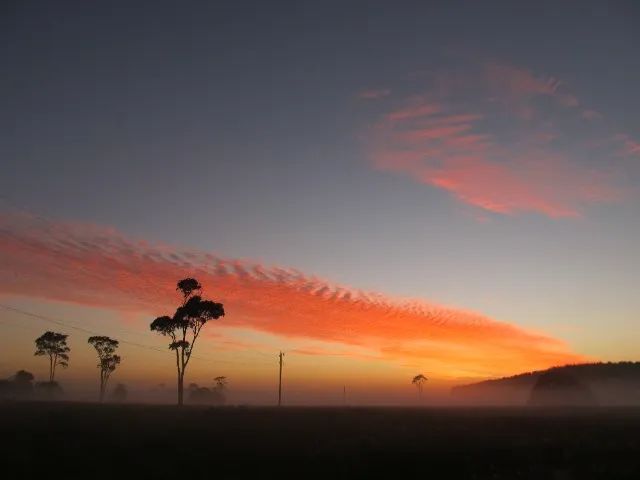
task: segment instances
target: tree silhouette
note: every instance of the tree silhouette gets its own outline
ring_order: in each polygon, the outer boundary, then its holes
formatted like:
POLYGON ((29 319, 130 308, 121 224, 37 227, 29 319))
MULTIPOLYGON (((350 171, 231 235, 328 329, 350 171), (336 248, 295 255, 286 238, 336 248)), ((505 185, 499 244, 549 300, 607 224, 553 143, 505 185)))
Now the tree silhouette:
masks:
POLYGON ((226 404, 226 397, 225 393, 227 386, 228 382, 226 376, 219 376, 214 378, 215 386, 215 391, 217 394, 217 402, 220 404, 226 404))
POLYGON ((56 368, 59 365, 65 368, 68 366, 70 348, 68 347, 66 342, 68 335, 49 331, 47 331, 35 340, 36 347, 36 351, 34 355, 39 356, 47 355, 49 358, 49 382, 54 383, 56 368))
POLYGON ((18 370, 13 377, 13 389, 16 395, 20 397, 27 397, 33 395, 33 385, 34 375, 26 370, 18 370))
POLYGON ((212 390, 206 387, 201 387, 196 383, 190 383, 188 387, 189 397, 189 402, 196 404, 203 404, 212 403, 212 390))
POLYGON ((182 305, 178 307, 173 317, 165 316, 156 318, 150 325, 151 331, 156 331, 164 336, 170 337, 171 341, 169 348, 175 351, 176 359, 178 395, 178 406, 183 405, 184 375, 193 351, 197 339, 203 326, 210 320, 219 318, 225 314, 223 304, 203 299, 195 292, 200 292, 202 288, 198 281, 192 278, 187 278, 178 282, 176 290, 180 291, 183 297, 182 305))
POLYGON ((108 381, 110 375, 121 361, 121 357, 114 354, 119 344, 119 342, 106 336, 90 336, 88 341, 97 351, 99 362, 97 366, 100 370, 100 392, 99 397, 101 402, 103 401, 108 381))
POLYGON ((0 398, 4 396, 12 397, 18 399, 23 399, 32 395, 33 393, 33 386, 32 381, 34 380, 34 376, 30 372, 23 370, 19 370, 9 379, 0 380, 0 398))
POLYGON ((424 381, 425 383, 428 379, 422 374, 421 374, 414 376, 411 383, 417 387, 419 398, 422 398, 423 387, 424 381))
POLYGON ((225 403, 224 389, 226 384, 225 377, 216 377, 216 383, 213 388, 201 387, 196 383, 192 383, 188 385, 189 399, 188 397, 190 403, 198 404, 221 405, 225 403))
POLYGON ((227 385, 227 380, 226 376, 219 376, 214 378, 215 385, 218 390, 224 391, 227 385))
POLYGON ((31 373, 25 370, 20 370, 16 372, 16 373, 13 377, 13 381, 16 383, 26 384, 26 383, 30 384, 34 379, 34 375, 31 373))

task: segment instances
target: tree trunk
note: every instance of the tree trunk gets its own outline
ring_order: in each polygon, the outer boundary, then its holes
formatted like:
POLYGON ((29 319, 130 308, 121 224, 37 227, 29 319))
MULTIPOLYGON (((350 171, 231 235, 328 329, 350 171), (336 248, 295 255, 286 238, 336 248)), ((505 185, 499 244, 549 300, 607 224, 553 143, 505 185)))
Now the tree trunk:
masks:
POLYGON ((183 373, 179 373, 178 376, 178 406, 183 406, 183 386, 184 388, 183 381, 183 373))
POLYGON ((105 387, 105 382, 101 377, 100 388, 100 402, 102 403, 104 399, 105 387))

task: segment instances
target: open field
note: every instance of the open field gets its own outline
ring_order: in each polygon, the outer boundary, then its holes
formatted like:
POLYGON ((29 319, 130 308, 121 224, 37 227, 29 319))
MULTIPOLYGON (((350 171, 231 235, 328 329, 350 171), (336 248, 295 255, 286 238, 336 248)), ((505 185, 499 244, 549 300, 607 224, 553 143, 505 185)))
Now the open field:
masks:
POLYGON ((59 403, 5 403, 0 406, 0 434, 6 441, 2 451, 4 469, 15 469, 15 478, 59 478, 72 473, 87 475, 91 478, 117 478, 124 475, 142 478, 367 478, 375 477, 404 478, 417 472, 417 478, 604 478, 637 478, 640 471, 640 409, 547 409, 501 408, 458 409, 450 408, 416 409, 384 408, 250 408, 236 407, 214 408, 126 405, 106 405, 59 403))

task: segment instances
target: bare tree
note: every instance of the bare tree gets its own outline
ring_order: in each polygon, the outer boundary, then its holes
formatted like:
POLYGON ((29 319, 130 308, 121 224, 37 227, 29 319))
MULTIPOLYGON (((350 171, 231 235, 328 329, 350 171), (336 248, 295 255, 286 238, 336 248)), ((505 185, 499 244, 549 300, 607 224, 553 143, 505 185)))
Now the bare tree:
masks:
POLYGON ((98 354, 99 362, 97 366, 100 370, 100 402, 104 401, 104 396, 109 378, 111 374, 121 362, 121 357, 115 354, 115 352, 119 344, 118 341, 106 336, 93 336, 88 338, 88 343, 92 345, 96 350, 98 354))
POLYGON ((176 359, 178 394, 178 405, 183 406, 184 375, 193 351, 197 339, 203 326, 210 320, 219 318, 225 314, 223 305, 209 300, 203 300, 196 292, 201 292, 202 288, 198 281, 192 278, 187 278, 178 282, 177 289, 183 296, 182 304, 177 309, 173 317, 165 316, 156 318, 150 325, 151 331, 156 331, 164 336, 170 337, 171 341, 169 348, 175 351, 176 359))
POLYGON ((60 365, 65 369, 68 365, 70 348, 68 347, 66 341, 69 335, 48 331, 35 340, 36 348, 35 356, 49 356, 49 383, 53 383, 55 379, 56 366, 60 365))
POLYGON ((414 376, 411 383, 416 386, 420 400, 422 397, 423 389, 423 385, 428 379, 422 374, 421 374, 414 376))

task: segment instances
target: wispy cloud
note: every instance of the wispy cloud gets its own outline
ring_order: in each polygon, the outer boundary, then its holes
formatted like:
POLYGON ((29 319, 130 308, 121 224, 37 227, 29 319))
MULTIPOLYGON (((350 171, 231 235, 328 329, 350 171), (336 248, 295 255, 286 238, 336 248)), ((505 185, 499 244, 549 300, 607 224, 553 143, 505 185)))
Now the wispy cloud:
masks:
MULTIPOLYGON (((365 136, 369 157, 376 168, 405 175, 418 182, 445 190, 461 201, 487 211, 502 214, 533 212, 556 218, 581 216, 588 205, 618 201, 625 192, 617 181, 615 162, 602 162, 602 156, 616 156, 613 150, 597 152, 600 161, 593 161, 594 151, 588 147, 594 136, 593 123, 584 121, 602 117, 596 111, 581 108, 581 102, 558 79, 535 75, 528 70, 492 62, 466 69, 441 71, 431 77, 423 91, 406 99, 399 99, 393 109, 382 112, 365 136)), ((636 152, 632 138, 619 139, 627 156, 636 152)), ((605 136, 607 132, 597 131, 598 135, 605 136)))
POLYGON ((391 90, 382 88, 380 89, 365 89, 357 93, 356 97, 360 99, 367 100, 373 100, 383 98, 388 96, 391 94, 391 90))
POLYGON ((640 143, 636 141, 627 134, 617 134, 614 138, 620 145, 619 153, 624 156, 633 156, 640 157, 640 143))
MULTIPOLYGON (((465 310, 441 306, 420 300, 394 298, 381 294, 338 285, 292 269, 221 257, 202 251, 176 248, 130 239, 111 229, 81 224, 45 222, 26 215, 7 214, 0 217, 0 293, 22 295, 128 311, 147 312, 151 316, 167 313, 176 303, 175 281, 188 275, 197 277, 206 288, 206 295, 224 301, 228 314, 223 321, 225 326, 247 328, 291 338, 306 338, 353 347, 353 355, 361 355, 363 348, 383 358, 401 363, 413 359, 438 365, 439 373, 472 371, 492 375, 544 367, 580 360, 561 341, 465 310)), ((348 349, 335 350, 342 355, 348 355, 348 349)))

